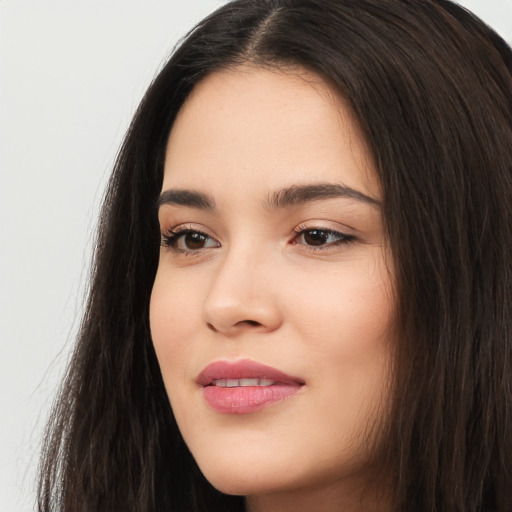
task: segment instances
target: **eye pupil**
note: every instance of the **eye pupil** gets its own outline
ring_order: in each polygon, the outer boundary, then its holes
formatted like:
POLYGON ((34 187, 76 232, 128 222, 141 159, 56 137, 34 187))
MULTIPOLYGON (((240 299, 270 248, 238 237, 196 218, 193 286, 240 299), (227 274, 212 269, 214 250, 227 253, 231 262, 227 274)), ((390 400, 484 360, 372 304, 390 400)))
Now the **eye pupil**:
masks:
POLYGON ((326 244, 328 240, 328 232, 321 230, 311 230, 304 233, 304 241, 309 245, 317 246, 326 244))
POLYGON ((184 242, 188 249, 200 249, 204 247, 205 242, 206 238, 203 234, 199 233, 187 233, 184 238, 185 238, 184 242))

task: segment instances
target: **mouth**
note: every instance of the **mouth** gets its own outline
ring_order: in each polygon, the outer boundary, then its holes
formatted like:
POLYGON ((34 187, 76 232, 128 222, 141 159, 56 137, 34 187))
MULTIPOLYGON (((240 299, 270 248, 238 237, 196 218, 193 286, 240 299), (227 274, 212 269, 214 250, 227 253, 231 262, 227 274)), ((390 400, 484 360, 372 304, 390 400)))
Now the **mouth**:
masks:
POLYGON ((290 398, 299 392, 305 383, 303 379, 289 375, 276 369, 251 360, 240 360, 238 361, 217 361, 209 365, 199 374, 196 381, 202 389, 204 398, 209 407, 219 413, 232 414, 245 414, 252 413, 290 398))

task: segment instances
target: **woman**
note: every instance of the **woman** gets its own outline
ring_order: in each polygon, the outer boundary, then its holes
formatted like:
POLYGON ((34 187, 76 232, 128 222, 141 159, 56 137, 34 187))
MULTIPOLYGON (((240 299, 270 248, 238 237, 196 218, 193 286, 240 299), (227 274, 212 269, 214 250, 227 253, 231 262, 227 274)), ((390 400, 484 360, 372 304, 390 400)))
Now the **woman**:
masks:
POLYGON ((436 511, 508 511, 512 509, 512 366, 511 323, 512 173, 512 51, 497 35, 468 12, 445 0, 240 0, 225 5, 191 32, 150 87, 134 119, 118 159, 105 201, 89 301, 79 340, 50 428, 41 473, 39 510, 88 511, 285 511, 289 510, 436 511))

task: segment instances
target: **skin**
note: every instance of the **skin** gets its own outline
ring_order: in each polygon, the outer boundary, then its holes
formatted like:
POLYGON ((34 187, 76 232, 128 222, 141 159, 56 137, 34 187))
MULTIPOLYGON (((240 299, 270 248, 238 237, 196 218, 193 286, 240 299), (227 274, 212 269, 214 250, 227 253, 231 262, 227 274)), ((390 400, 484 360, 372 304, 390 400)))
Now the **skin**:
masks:
POLYGON ((206 234, 198 240, 189 235, 178 235, 162 247, 150 305, 151 332, 167 392, 182 435, 207 479, 222 492, 247 496, 248 507, 254 512, 324 510, 385 510, 383 501, 377 501, 371 489, 371 449, 387 406, 393 324, 393 270, 382 221, 379 184, 359 127, 347 103, 320 78, 301 69, 265 70, 247 65, 211 75, 194 89, 177 117, 168 142, 162 191, 182 189, 204 193, 216 204, 213 209, 171 203, 160 205, 159 220, 163 236, 182 228, 206 234), (211 361, 251 359, 301 378, 305 383, 298 394, 259 411, 240 415, 219 413, 208 406, 195 379, 211 361), (284 188, 321 183, 342 185, 370 198, 330 197, 279 207, 269 205, 268 197, 284 188), (313 229, 343 233, 349 237, 330 233, 317 246, 313 229))

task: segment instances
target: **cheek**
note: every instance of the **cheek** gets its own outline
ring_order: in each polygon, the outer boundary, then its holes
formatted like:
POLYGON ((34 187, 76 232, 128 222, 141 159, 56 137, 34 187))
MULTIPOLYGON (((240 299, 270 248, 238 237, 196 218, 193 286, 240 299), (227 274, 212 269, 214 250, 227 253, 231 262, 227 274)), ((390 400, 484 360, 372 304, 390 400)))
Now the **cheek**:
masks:
POLYGON ((300 329, 308 343, 313 343, 319 351, 350 352, 363 354, 371 354, 373 348, 377 349, 389 338, 394 314, 394 297, 392 283, 392 275, 383 258, 374 256, 362 264, 359 260, 339 268, 332 267, 320 272, 306 274, 295 281, 293 292, 290 293, 289 312, 300 324, 300 329))
POLYGON ((187 363, 192 360, 194 347, 189 341, 193 333, 197 331, 200 314, 200 307, 197 294, 189 292, 176 293, 175 290, 190 290, 191 283, 181 283, 174 278, 159 270, 156 277, 151 296, 150 305, 150 326, 153 343, 160 366, 166 387, 169 388, 169 381, 174 380, 183 382, 187 369, 187 363))
POLYGON ((309 279, 308 286, 300 286, 290 307, 296 320, 294 336, 301 340, 304 352, 307 356, 307 372, 320 378, 313 385, 318 385, 318 407, 316 411, 329 410, 326 420, 336 425, 347 434, 366 431, 365 425, 378 419, 376 411, 384 407, 387 402, 392 361, 394 330, 394 298, 391 274, 384 263, 377 259, 362 266, 353 266, 348 272, 348 264, 342 272, 332 271, 325 275, 317 274, 314 280, 309 279))

